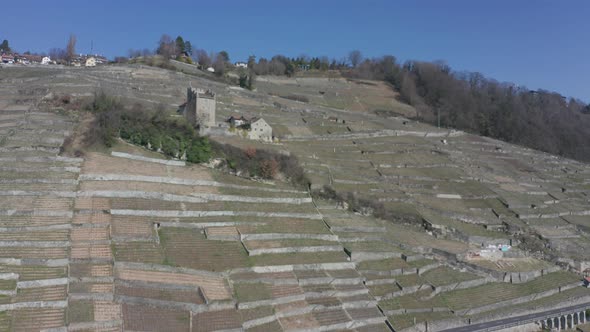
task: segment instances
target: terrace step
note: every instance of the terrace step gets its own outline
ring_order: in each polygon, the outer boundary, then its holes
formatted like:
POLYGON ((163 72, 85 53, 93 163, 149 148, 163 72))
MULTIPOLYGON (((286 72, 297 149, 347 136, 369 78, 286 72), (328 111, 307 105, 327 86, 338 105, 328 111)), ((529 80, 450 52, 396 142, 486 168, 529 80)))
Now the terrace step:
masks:
POLYGON ((226 227, 209 227, 205 228, 205 234, 206 238, 211 240, 234 241, 240 241, 240 236, 236 228, 232 226, 228 226, 226 227))
POLYGON ((67 331, 73 331, 71 332, 81 331, 114 332, 119 332, 123 323, 120 319, 119 320, 101 321, 88 322, 74 323, 70 323, 67 327, 67 331))
POLYGON ((84 259, 89 258, 108 259, 112 259, 112 252, 110 242, 106 243, 102 242, 72 242, 70 256, 73 259, 84 259))
POLYGON ((79 301, 83 300, 96 301, 107 301, 111 302, 114 301, 114 297, 113 293, 72 293, 68 294, 68 300, 71 301, 79 301))
POLYGON ((229 188, 259 191, 288 193, 307 194, 307 192, 303 191, 284 189, 237 185, 223 183, 214 181, 204 180, 198 180, 181 178, 165 177, 127 174, 99 174, 85 173, 87 174, 80 174, 79 181, 123 181, 127 182, 131 181, 138 182, 145 182, 163 184, 170 184, 190 186, 203 186, 224 187, 229 188))
POLYGON ((171 210, 142 210, 120 209, 111 209, 110 211, 111 215, 136 216, 152 217, 175 218, 214 217, 227 216, 262 217, 291 218, 312 219, 316 220, 321 219, 321 216, 317 214, 297 213, 283 212, 269 212, 247 211, 193 211, 171 210))
POLYGON ((83 242, 100 241, 104 241, 109 239, 109 231, 108 227, 73 227, 70 233, 70 238, 72 242, 73 247, 75 242, 77 244, 83 242))
POLYGON ((128 154, 128 153, 112 151, 111 154, 114 157, 124 158, 129 159, 136 160, 144 162, 156 163, 165 165, 170 166, 186 166, 186 163, 184 161, 176 160, 171 160, 151 158, 138 155, 128 154))
POLYGON ((119 279, 131 281, 156 282, 160 283, 197 286, 202 288, 204 295, 211 300, 223 300, 232 298, 231 294, 228 289, 223 278, 212 273, 200 273, 196 271, 193 272, 186 269, 179 270, 177 269, 168 269, 164 268, 160 270, 146 270, 136 269, 129 267, 122 267, 120 263, 116 263, 116 274, 119 279))
POLYGON ((384 227, 370 226, 331 226, 330 229, 335 232, 350 232, 359 233, 357 232, 366 233, 382 233, 387 231, 388 230, 384 227))
POLYGON ((252 233, 246 234, 242 233, 240 240, 243 241, 266 240, 273 240, 296 239, 309 239, 331 241, 336 242, 340 239, 337 235, 329 234, 316 234, 310 233, 306 234, 296 233, 252 233))
POLYGON ((271 248, 251 249, 247 249, 249 256, 254 256, 268 254, 273 254, 296 253, 303 253, 326 252, 339 252, 345 250, 340 246, 302 246, 300 247, 293 247, 271 248))

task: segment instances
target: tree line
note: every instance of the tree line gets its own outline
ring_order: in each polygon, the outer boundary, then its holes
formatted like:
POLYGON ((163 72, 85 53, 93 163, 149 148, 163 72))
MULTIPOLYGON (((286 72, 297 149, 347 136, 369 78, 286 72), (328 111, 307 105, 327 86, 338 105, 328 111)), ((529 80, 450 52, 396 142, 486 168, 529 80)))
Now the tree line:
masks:
MULTIPOLYGON (((455 71, 443 62, 408 61, 400 64, 394 56, 388 55, 376 58, 364 58, 360 51, 354 49, 345 57, 338 60, 322 56, 311 57, 306 55, 291 58, 280 54, 270 58, 249 56, 247 70, 239 69, 239 86, 252 89, 257 75, 281 75, 290 76, 299 71, 313 70, 320 71, 337 71, 345 77, 386 81, 399 91, 401 100, 413 106, 418 113, 415 119, 448 128, 454 128, 502 140, 562 156, 584 161, 590 161, 590 148, 586 142, 590 140, 590 106, 578 99, 564 97, 557 93, 544 90, 532 90, 511 83, 499 82, 476 72, 455 71)), ((217 75, 223 75, 232 66, 227 51, 207 52, 202 49, 193 49, 191 44, 189 55, 203 68, 213 67, 217 75)), ((173 49, 177 52, 183 48, 180 35, 176 40, 163 36, 155 53, 166 55, 173 49)))
POLYGON ((394 56, 388 55, 376 58, 364 58, 360 52, 356 50, 349 53, 347 60, 331 64, 328 68, 338 70, 344 77, 387 81, 399 92, 401 100, 415 107, 417 114, 415 119, 448 128, 454 128, 524 146, 557 155, 587 162, 590 161, 590 129, 590 105, 576 98, 567 98, 555 92, 544 90, 531 90, 513 83, 499 82, 476 72, 456 71, 442 61, 431 62, 407 61, 401 65, 394 56))
POLYGON ((393 84, 400 92, 402 99, 415 107, 418 113, 417 118, 423 121, 449 128, 455 128, 540 150, 562 156, 584 161, 590 161, 590 147, 587 143, 590 139, 590 106, 575 98, 567 98, 557 93, 543 90, 532 90, 510 83, 502 83, 475 72, 456 72, 443 62, 428 62, 408 61, 403 66, 396 68, 390 73, 380 73, 381 76, 386 76, 385 80, 393 84))

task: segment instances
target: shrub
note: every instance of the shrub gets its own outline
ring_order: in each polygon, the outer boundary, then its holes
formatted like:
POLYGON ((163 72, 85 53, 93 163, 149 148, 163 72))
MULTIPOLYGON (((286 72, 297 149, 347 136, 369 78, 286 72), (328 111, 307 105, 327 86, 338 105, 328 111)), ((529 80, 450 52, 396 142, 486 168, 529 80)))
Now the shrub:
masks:
POLYGON ((64 95, 60 97, 60 102, 65 105, 66 104, 70 104, 71 100, 71 96, 69 95, 64 95))
POLYGON ((194 138, 191 142, 190 146, 187 150, 187 161, 194 163, 200 163, 205 162, 209 160, 211 156, 211 146, 207 137, 200 137, 198 138, 194 138))
POLYGON ((264 160, 260 162, 260 174, 263 178, 268 179, 274 179, 276 176, 278 172, 279 166, 278 162, 273 158, 273 159, 264 160))
POLYGON ((256 155, 256 149, 252 147, 249 147, 245 149, 245 153, 247 158, 249 159, 253 159, 256 155))
POLYGON ((241 73, 239 77, 239 86, 242 88, 248 88, 248 77, 245 73, 241 73))
POLYGON ((225 159, 227 168, 241 173, 245 176, 253 177, 274 178, 280 173, 290 182, 296 186, 301 188, 308 189, 310 182, 306 176, 302 167, 300 166, 296 157, 280 154, 273 151, 257 149, 254 154, 251 147, 245 150, 228 144, 224 144, 213 141, 211 141, 213 153, 216 157, 225 159))
POLYGON ((161 142, 161 148, 163 153, 170 156, 174 156, 179 152, 178 149, 178 141, 174 139, 169 136, 163 136, 161 142))

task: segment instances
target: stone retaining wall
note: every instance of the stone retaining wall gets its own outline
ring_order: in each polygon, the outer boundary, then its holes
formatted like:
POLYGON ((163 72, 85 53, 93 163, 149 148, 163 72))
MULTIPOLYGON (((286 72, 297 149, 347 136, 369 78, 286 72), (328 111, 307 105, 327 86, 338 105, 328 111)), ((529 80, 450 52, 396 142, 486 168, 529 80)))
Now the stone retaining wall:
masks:
POLYGON ((222 187, 238 189, 253 190, 272 192, 279 192, 290 193, 307 194, 306 191, 293 190, 251 186, 235 185, 206 180, 199 180, 180 178, 166 177, 125 174, 80 174, 79 181, 130 181, 141 182, 158 183, 193 186, 205 186, 222 187))
POLYGON ((547 274, 561 270, 560 266, 553 266, 545 269, 529 271, 519 272, 505 272, 492 269, 484 267, 464 261, 455 263, 461 267, 465 267, 469 270, 474 271, 478 274, 482 273, 490 276, 498 281, 504 282, 515 283, 522 283, 530 281, 547 274))
POLYGON ((405 287, 402 287, 396 280, 396 284, 402 289, 399 291, 394 292, 378 297, 380 296, 374 296, 380 300, 385 300, 406 295, 415 293, 423 290, 430 289, 431 289, 431 285, 427 284, 409 286, 405 287))
POLYGON ((334 242, 338 241, 338 236, 331 234, 308 234, 286 233, 262 233, 258 234, 240 234, 240 241, 265 240, 271 240, 294 239, 310 239, 330 241, 334 242))
POLYGON ((327 136, 325 135, 309 135, 303 136, 287 135, 282 141, 296 141, 317 140, 321 141, 330 140, 345 140, 369 138, 390 137, 408 136, 421 137, 457 137, 465 134, 461 131, 456 131, 454 130, 443 132, 410 131, 385 129, 371 132, 360 132, 345 134, 336 134, 327 136))
POLYGON ((111 154, 112 156, 117 157, 147 162, 162 164, 169 166, 186 166, 186 163, 184 161, 176 160, 168 160, 162 159, 152 158, 136 155, 121 152, 117 152, 113 151, 111 154))
POLYGON ((433 292, 427 296, 421 298, 421 300, 425 300, 430 299, 439 294, 445 292, 475 287, 492 282, 497 281, 492 278, 481 278, 445 285, 437 286, 433 286, 433 292))
POLYGON ((311 270, 315 271, 324 270, 342 270, 355 269, 355 264, 350 262, 342 262, 338 263, 320 263, 308 264, 286 265, 264 266, 260 266, 244 268, 237 268, 232 270, 227 273, 232 274, 248 272, 263 273, 288 272, 302 270, 311 270))
POLYGON ((339 246, 309 246, 305 247, 287 247, 275 248, 253 249, 247 249, 249 256, 254 256, 266 254, 273 254, 296 253, 306 253, 329 252, 333 252, 344 251, 343 247, 339 246))
POLYGON ((439 312, 448 312, 452 311, 449 308, 445 307, 433 307, 431 308, 424 308, 408 309, 386 310, 383 313, 388 316, 394 315, 398 315, 414 313, 418 313, 439 312))
POLYGON ((244 216, 278 218, 295 218, 319 220, 323 218, 317 214, 293 213, 267 212, 245 211, 193 211, 171 210, 143 210, 121 209, 113 209, 110 211, 112 215, 140 216, 149 217, 177 218, 188 217, 207 217, 230 216, 244 216))
POLYGON ((402 254, 398 252, 365 252, 353 251, 350 256, 351 257, 351 261, 355 262, 359 262, 373 260, 377 260, 391 258, 395 257, 396 258, 401 258, 402 254))

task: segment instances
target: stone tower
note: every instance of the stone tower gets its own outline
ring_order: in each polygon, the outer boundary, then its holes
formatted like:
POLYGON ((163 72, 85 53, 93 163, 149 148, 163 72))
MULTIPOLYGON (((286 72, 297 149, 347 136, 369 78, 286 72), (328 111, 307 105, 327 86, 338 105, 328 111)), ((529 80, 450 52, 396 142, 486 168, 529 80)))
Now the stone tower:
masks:
POLYGON ((190 87, 187 90, 187 102, 184 111, 184 115, 188 122, 199 127, 201 131, 207 128, 215 127, 215 120, 216 98, 214 93, 210 90, 203 90, 190 87))

